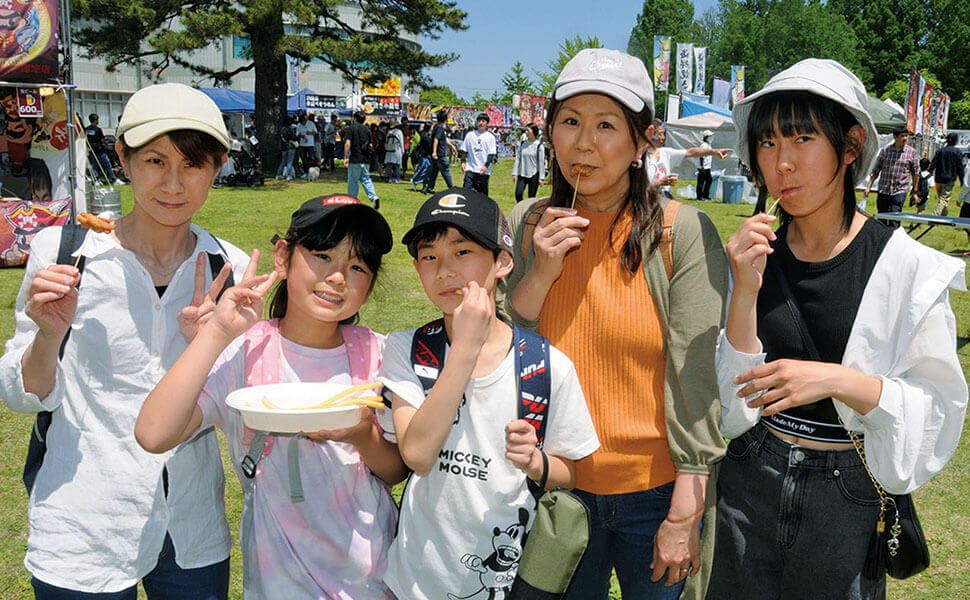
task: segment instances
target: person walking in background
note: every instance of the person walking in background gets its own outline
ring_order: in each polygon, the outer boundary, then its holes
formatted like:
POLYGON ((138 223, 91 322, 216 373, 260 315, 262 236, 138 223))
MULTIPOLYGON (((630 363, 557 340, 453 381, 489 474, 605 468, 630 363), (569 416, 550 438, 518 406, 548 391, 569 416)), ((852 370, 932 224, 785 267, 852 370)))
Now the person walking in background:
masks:
POLYGON ((299 146, 298 148, 301 167, 303 171, 302 178, 306 178, 310 167, 318 167, 319 165, 315 154, 314 147, 315 140, 318 135, 316 125, 309 121, 306 113, 301 113, 298 118, 298 124, 296 128, 297 135, 299 136, 299 146))
POLYGON ((447 189, 453 187, 449 163, 449 151, 456 154, 457 150, 449 138, 449 132, 446 126, 448 116, 446 111, 441 110, 436 113, 436 123, 431 134, 431 152, 430 156, 431 164, 430 171, 426 178, 425 186, 421 191, 429 194, 434 192, 434 188, 438 174, 440 173, 447 189))
POLYGON ((422 191, 427 185, 427 179, 432 167, 430 156, 432 146, 428 124, 423 124, 419 130, 415 129, 412 139, 412 164, 415 165, 414 172, 411 178, 411 187, 412 191, 417 191, 417 186, 422 186, 422 191))
POLYGON ((573 361, 602 446, 595 454, 576 462, 576 493, 590 510, 590 541, 566 595, 567 600, 603 599, 609 592, 611 571, 615 570, 624 599, 678 599, 687 579, 702 592, 709 561, 701 558, 711 548, 710 527, 703 526, 708 538, 702 545, 702 519, 715 498, 708 491, 709 478, 724 454, 725 443, 718 430, 717 382, 714 373, 714 343, 722 324, 729 268, 716 227, 700 209, 665 199, 648 182, 644 161, 653 131, 653 85, 641 60, 616 50, 584 48, 569 61, 558 76, 548 109, 547 138, 556 155, 551 164, 551 198, 519 202, 510 213, 515 267, 503 287, 501 305, 514 322, 537 329, 573 361), (666 221, 672 224, 666 246, 662 241, 666 221))
POLYGON ((949 132, 946 137, 946 145, 938 150, 934 156, 929 171, 935 178, 938 202, 933 214, 940 216, 946 216, 948 211, 948 205, 956 179, 960 179, 961 187, 965 184, 963 173, 963 163, 960 152, 956 147, 958 135, 954 132, 949 132))
POLYGON ((534 198, 540 185, 544 184, 546 174, 545 169, 545 145, 538 139, 539 129, 534 123, 525 127, 525 139, 519 143, 512 168, 512 179, 515 186, 515 194, 516 202, 522 201, 524 193, 528 189, 528 198, 534 198))
MULTIPOLYGON (((712 181, 711 169, 712 163, 712 159, 710 155, 706 155, 699 158, 699 167, 697 173, 697 200, 704 201, 710 200, 710 193, 712 181)), ((702 142, 699 147, 708 151, 712 148, 710 140, 714 133, 712 130, 705 130, 702 134, 702 142)))
POLYGON ((385 142, 385 169, 388 183, 401 183, 401 164, 404 154, 404 135, 399 124, 396 120, 392 120, 390 124, 390 128, 386 135, 385 142))
POLYGON ((281 149, 282 147, 281 160, 276 175, 276 179, 281 179, 292 180, 295 175, 293 164, 296 153, 299 146, 299 138, 292 117, 286 116, 284 124, 280 131, 281 149))
MULTIPOLYGON (((919 166, 919 158, 914 148, 908 145, 909 131, 903 126, 897 126, 893 131, 893 142, 880 150, 864 193, 864 197, 867 201, 874 182, 878 177, 877 212, 901 212, 907 193, 911 188, 914 194, 918 186, 919 166)), ((900 222, 890 221, 885 224, 891 227, 898 227, 900 222)), ((859 169, 864 169, 868 166, 859 164, 859 169)))
POLYGON ((918 185, 914 194, 911 194, 910 206, 915 206, 917 210, 917 214, 923 214, 928 203, 931 185, 933 177, 930 172, 931 160, 924 158, 920 160, 920 169, 918 185))
POLYGON ((350 196, 357 197, 358 189, 358 184, 362 185, 368 198, 372 201, 375 209, 379 209, 379 199, 369 174, 371 158, 373 151, 371 144, 371 129, 364 125, 365 115, 362 111, 356 111, 353 116, 353 122, 350 126, 343 145, 344 151, 344 164, 347 169, 347 191, 350 196))
POLYGON ((401 117, 401 130, 404 142, 404 149, 402 157, 401 170, 401 175, 405 174, 408 168, 408 161, 410 156, 412 131, 408 117, 405 115, 401 117))
POLYGON ((329 120, 324 129, 324 154, 322 167, 324 170, 335 171, 335 155, 338 127, 338 117, 336 113, 331 113, 329 120))
POLYGON ((464 159, 461 165, 464 175, 463 187, 477 190, 487 196, 492 163, 496 161, 497 150, 495 137, 487 128, 489 118, 486 114, 482 113, 476 117, 476 129, 469 131, 465 136, 460 149, 464 159))
POLYGON ((776 75, 759 91, 733 106, 741 157, 780 204, 780 217, 762 214, 748 218, 726 243, 734 279, 726 326, 719 335, 716 364, 721 409, 721 433, 731 441, 719 473, 715 553, 707 600, 805 598, 833 600, 882 600, 886 598, 885 539, 873 539, 884 505, 887 531, 894 525, 894 507, 881 497, 885 494, 906 494, 920 488, 945 466, 957 447, 964 424, 968 389, 958 356, 955 318, 949 302, 949 289, 966 290, 964 262, 924 246, 899 229, 890 229, 856 209, 856 168, 865 169, 878 150, 875 125, 868 111, 869 96, 858 77, 833 60, 805 59, 776 75))

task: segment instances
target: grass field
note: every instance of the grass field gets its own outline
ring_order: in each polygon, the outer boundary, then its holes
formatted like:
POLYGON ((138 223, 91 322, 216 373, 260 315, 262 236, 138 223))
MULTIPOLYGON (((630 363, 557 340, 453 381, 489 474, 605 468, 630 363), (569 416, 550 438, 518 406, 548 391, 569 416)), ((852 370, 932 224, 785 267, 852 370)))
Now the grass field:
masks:
MULTIPOLYGON (((895 599, 970 599, 970 440, 965 436, 948 468, 915 495, 932 557, 931 569, 905 582, 889 581, 889 597, 895 599)), ((303 201, 314 196, 346 191, 343 169, 332 175, 326 173, 318 183, 269 182, 264 188, 213 189, 206 206, 196 215, 195 222, 246 250, 262 248, 261 272, 269 271, 270 237, 286 230, 291 212, 303 201)), ((26 545, 27 526, 26 511, 27 500, 20 476, 33 417, 0 409, 0 600, 31 598, 29 576, 22 563, 26 545)), ((435 318, 433 308, 426 298, 405 249, 399 243, 387 259, 371 300, 362 310, 362 323, 382 333, 414 326, 435 318)), ((397 241, 410 226, 415 210, 427 196, 409 191, 408 185, 377 184, 382 211, 391 226, 397 241)), ((23 269, 0 270, 0 340, 7 340, 13 334, 15 298, 23 276, 23 269)), ((717 226, 724 241, 751 212, 752 206, 715 203, 700 203, 717 226)), ((951 299, 957 316, 959 353, 965 374, 970 364, 970 294, 955 291, 951 299)), ((962 231, 941 227, 930 232, 921 241, 948 254, 958 256, 970 246, 962 231)), ((510 160, 503 160, 491 179, 491 193, 507 210, 514 203, 510 160)), ((237 536, 242 494, 227 462, 227 505, 232 532, 237 536)), ((241 599, 241 559, 237 544, 232 555, 231 598, 241 599)), ((124 209, 128 210, 132 201, 129 188, 122 189, 124 209)), ((651 557, 644 557, 645 568, 651 557)))

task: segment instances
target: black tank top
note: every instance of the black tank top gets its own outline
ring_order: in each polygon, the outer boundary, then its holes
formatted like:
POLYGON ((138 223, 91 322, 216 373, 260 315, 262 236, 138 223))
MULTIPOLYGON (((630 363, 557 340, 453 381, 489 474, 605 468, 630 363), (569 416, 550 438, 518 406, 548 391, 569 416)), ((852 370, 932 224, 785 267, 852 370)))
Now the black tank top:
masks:
MULTIPOLYGON (((787 227, 780 228, 773 246, 775 250, 766 260, 777 263, 785 274, 822 361, 841 363, 850 332, 860 307, 861 298, 873 269, 893 230, 869 218, 857 235, 840 254, 829 260, 809 263, 798 260, 791 252, 786 242, 787 227)), ((811 360, 770 264, 766 269, 757 304, 758 336, 763 344, 767 362, 784 358, 811 360)), ((762 419, 767 427, 804 438, 827 442, 846 442, 850 440, 844 428, 840 425, 832 399, 828 398, 811 404, 795 407, 762 419)), ((861 310, 880 311, 880 306, 865 306, 861 310)))

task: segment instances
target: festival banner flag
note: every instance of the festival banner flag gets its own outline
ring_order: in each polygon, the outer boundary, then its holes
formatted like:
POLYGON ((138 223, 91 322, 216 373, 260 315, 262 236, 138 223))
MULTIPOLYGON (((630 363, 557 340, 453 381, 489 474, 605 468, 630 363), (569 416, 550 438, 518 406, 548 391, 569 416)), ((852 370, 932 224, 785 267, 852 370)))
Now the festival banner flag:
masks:
POLYGON ((911 131, 915 134, 921 134, 923 131, 922 111, 924 92, 925 94, 926 82, 922 76, 918 76, 918 82, 916 99, 915 104, 915 122, 914 129, 911 131))
POLYGON ((679 93, 689 92, 692 86, 693 58, 693 43, 677 43, 677 61, 676 88, 679 93))
POLYGON ((922 99, 921 124, 921 128, 920 133, 931 136, 932 132, 930 121, 930 115, 932 98, 934 89, 927 81, 922 99))
POLYGON ((540 128, 545 128, 545 107, 547 98, 541 95, 527 94, 520 94, 520 117, 522 125, 536 124, 540 128))
POLYGON ((0 80, 24 82, 55 82, 58 78, 58 27, 59 19, 58 0, 1 0, 0 5, 0 31, 2 35, 0 46, 0 80))
POLYGON ((655 89, 660 90, 666 90, 669 83, 669 68, 671 49, 671 40, 670 36, 655 36, 654 41, 653 64, 655 89))
POLYGON ((938 113, 942 96, 941 90, 937 88, 933 92, 929 114, 929 124, 928 128, 931 135, 935 136, 939 133, 938 124, 938 113))
POLYGON ((712 93, 712 104, 725 108, 729 108, 731 85, 729 81, 715 77, 713 80, 712 93))
POLYGON ((391 77, 383 81, 376 79, 369 73, 364 73, 360 76, 362 80, 361 87, 363 95, 378 96, 401 96, 401 81, 399 77, 391 77))
POLYGON ((732 106, 744 98, 744 81, 745 77, 744 73, 745 67, 736 65, 735 65, 731 67, 731 102, 732 106))
POLYGON ((667 104, 667 112, 665 118, 666 121, 675 120, 679 118, 680 96, 671 94, 672 95, 668 95, 667 104))
POLYGON ((950 102, 950 98, 948 94, 943 93, 941 97, 940 110, 939 108, 937 119, 937 126, 940 131, 946 131, 948 122, 948 114, 950 102))
POLYGON ((911 74, 908 85, 904 110, 906 119, 906 126, 908 131, 915 132, 916 128, 917 114, 917 107, 919 103, 920 83, 921 78, 914 67, 911 74))
POLYGON ((695 94, 705 94, 706 66, 706 47, 694 47, 695 74, 694 91, 695 94))

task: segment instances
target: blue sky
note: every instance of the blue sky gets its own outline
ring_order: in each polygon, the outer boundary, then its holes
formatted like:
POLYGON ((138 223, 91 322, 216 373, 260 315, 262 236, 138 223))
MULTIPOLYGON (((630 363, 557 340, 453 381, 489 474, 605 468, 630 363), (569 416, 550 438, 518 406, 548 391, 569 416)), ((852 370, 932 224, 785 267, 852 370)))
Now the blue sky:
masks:
MULTIPOLYGON (((546 63, 554 57, 562 40, 580 34, 584 36, 596 35, 605 47, 626 50, 630 32, 643 5, 643 0, 597 0, 580 2, 575 0, 459 0, 458 5, 468 13, 469 30, 444 33, 439 40, 423 39, 423 46, 432 52, 457 52, 461 58, 445 67, 427 70, 435 84, 446 85, 461 97, 468 99, 478 90, 486 97, 501 88, 501 77, 517 59, 526 67, 526 73, 532 76, 534 71, 546 69, 546 63)), ((716 4, 716 0, 694 0, 696 18, 716 4)))

